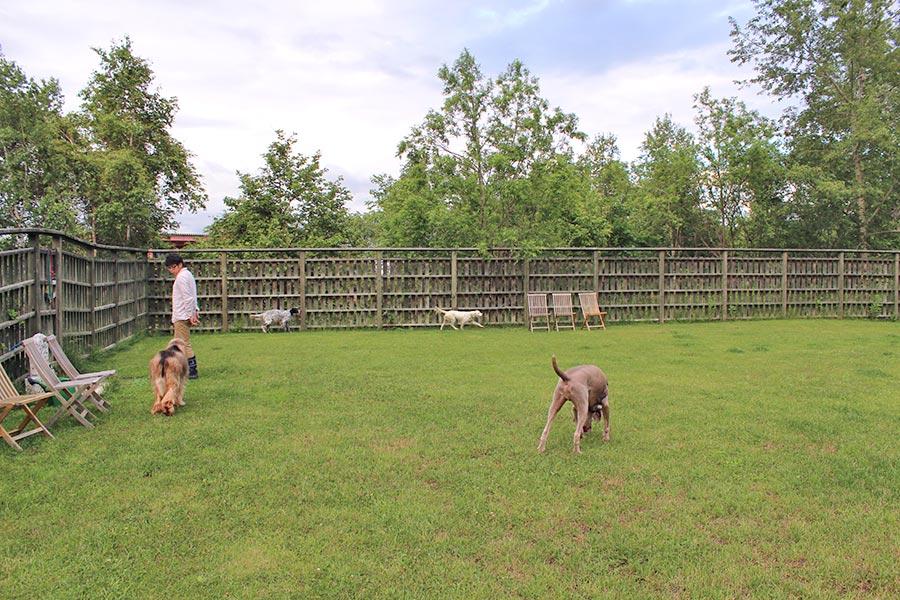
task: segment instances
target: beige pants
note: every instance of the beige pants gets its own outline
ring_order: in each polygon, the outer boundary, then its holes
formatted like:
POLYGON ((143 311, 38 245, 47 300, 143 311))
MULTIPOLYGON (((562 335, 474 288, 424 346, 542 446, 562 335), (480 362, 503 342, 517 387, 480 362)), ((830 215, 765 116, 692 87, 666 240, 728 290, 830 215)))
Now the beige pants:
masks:
POLYGON ((173 323, 174 333, 174 337, 178 338, 184 341, 186 348, 186 352, 187 358, 193 358, 195 355, 190 340, 190 324, 189 320, 181 320, 173 323))

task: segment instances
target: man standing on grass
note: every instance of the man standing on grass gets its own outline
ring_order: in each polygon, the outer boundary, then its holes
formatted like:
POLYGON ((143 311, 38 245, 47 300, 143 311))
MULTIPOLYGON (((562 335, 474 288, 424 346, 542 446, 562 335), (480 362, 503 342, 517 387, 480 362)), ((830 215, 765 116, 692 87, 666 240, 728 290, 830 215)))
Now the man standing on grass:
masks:
POLYGON ((182 339, 185 343, 188 361, 190 379, 197 379, 198 375, 196 358, 190 340, 190 327, 199 323, 199 307, 197 297, 196 283, 193 275, 184 265, 182 258, 176 253, 171 253, 166 256, 165 265, 167 269, 175 278, 172 291, 172 320, 174 331, 174 337, 182 339))

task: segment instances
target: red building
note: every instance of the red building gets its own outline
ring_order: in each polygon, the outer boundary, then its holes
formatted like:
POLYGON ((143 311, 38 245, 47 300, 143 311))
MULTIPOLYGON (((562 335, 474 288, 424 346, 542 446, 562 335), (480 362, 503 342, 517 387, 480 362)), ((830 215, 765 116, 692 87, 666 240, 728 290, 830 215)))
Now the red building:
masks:
POLYGON ((174 248, 179 249, 192 244, 206 237, 206 234, 180 233, 163 234, 163 240, 169 244, 174 248))

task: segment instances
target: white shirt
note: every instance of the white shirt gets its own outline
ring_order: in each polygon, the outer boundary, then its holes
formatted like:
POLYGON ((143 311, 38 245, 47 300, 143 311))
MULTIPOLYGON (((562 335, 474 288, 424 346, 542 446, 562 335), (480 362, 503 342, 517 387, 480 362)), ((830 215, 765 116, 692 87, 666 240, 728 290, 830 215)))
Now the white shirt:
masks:
POLYGON ((197 297, 196 282, 191 272, 187 268, 182 268, 177 275, 173 283, 172 296, 172 322, 189 320, 199 308, 197 297))

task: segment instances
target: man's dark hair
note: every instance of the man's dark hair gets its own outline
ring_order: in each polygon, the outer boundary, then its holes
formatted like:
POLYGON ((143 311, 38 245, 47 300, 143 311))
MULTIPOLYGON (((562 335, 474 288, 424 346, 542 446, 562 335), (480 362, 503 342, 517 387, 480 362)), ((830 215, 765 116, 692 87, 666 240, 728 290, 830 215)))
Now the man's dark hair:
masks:
POLYGON ((183 260, 179 254, 175 253, 169 253, 165 259, 165 265, 167 268, 172 266, 179 265, 183 265, 183 260))

